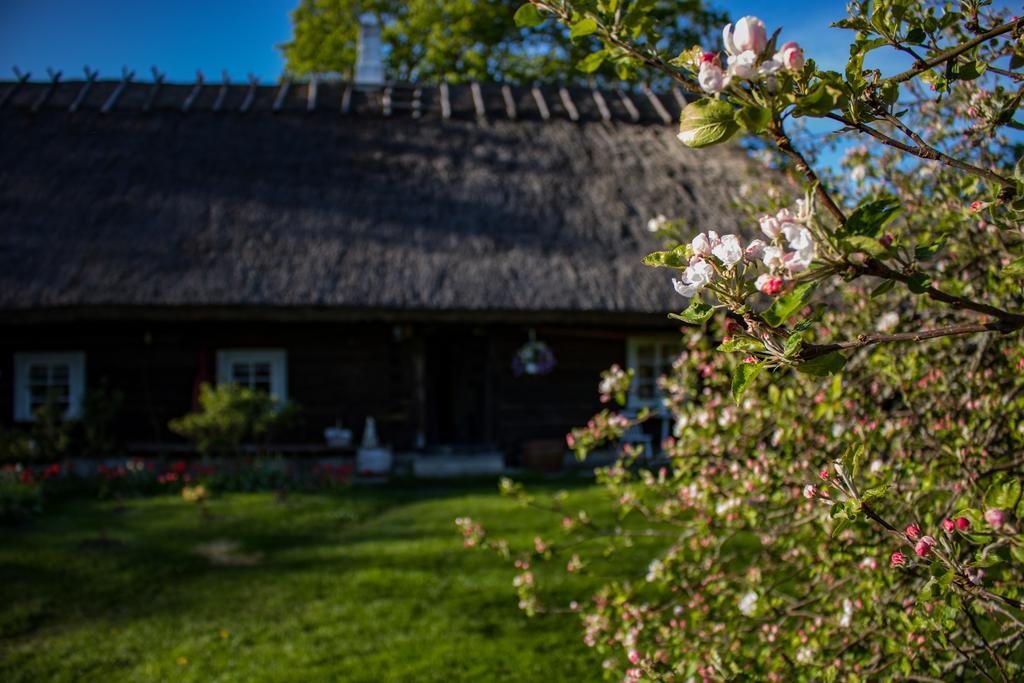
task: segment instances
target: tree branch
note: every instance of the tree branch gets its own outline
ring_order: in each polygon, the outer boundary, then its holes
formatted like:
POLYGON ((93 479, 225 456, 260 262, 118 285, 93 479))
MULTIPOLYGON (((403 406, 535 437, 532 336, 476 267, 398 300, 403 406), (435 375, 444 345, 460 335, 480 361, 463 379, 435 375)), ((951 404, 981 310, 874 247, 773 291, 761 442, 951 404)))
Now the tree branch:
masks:
POLYGON ((991 39, 1024 26, 1024 18, 1019 18, 996 27, 964 43, 944 51, 933 57, 929 58, 907 70, 891 77, 882 80, 881 83, 889 82, 900 83, 910 80, 920 74, 957 57, 979 45, 991 39))

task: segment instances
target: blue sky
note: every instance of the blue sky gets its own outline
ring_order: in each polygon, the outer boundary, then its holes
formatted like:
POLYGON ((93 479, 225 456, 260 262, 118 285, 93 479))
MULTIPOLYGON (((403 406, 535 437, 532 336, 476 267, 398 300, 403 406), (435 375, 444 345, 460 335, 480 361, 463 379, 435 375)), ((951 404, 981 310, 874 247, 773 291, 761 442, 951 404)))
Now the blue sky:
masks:
MULTIPOLYGON (((118 75, 123 65, 135 70, 138 78, 150 78, 149 67, 156 64, 171 80, 192 80, 197 69, 215 78, 226 68, 233 78, 241 79, 251 72, 267 82, 279 77, 284 63, 274 46, 290 37, 289 12, 299 0, 154 1, 143 0, 0 0, 0 69, 6 79, 13 64, 33 73, 33 78, 44 77, 47 66, 63 71, 66 78, 80 76, 85 63, 109 77, 118 75)), ((844 66, 849 32, 827 28, 830 22, 845 16, 845 0, 825 0, 816 2, 760 2, 726 1, 715 3, 735 18, 750 14, 758 15, 772 28, 783 25, 783 38, 800 40, 807 54, 832 69, 844 66)))

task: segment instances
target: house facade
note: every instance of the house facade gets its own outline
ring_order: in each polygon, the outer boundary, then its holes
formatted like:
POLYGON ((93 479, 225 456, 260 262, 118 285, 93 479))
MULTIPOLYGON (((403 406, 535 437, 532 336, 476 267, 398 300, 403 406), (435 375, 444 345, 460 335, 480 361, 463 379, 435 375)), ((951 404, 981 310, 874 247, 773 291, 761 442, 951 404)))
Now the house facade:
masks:
POLYGON ((655 214, 684 218, 701 229, 736 230, 728 192, 748 169, 741 150, 690 151, 675 140, 673 122, 684 102, 680 93, 627 92, 551 87, 385 85, 368 91, 339 82, 182 84, 96 81, 0 83, 0 415, 0 424, 22 425, 48 395, 56 394, 68 418, 77 418, 89 391, 103 385, 124 395, 115 426, 129 449, 158 451, 178 444, 166 422, 193 409, 198 384, 235 382, 292 400, 301 406, 301 422, 282 438, 290 448, 324 443, 324 429, 339 423, 359 433, 367 417, 374 417, 381 440, 399 450, 516 452, 537 439, 558 439, 598 409, 595 389, 599 372, 613 363, 630 364, 639 372, 631 408, 657 404, 656 375, 671 362, 680 335, 664 314, 682 306, 665 273, 643 267, 639 258, 660 245, 645 227, 655 214), (523 372, 513 361, 530 340, 544 342, 556 362, 542 374, 523 372))

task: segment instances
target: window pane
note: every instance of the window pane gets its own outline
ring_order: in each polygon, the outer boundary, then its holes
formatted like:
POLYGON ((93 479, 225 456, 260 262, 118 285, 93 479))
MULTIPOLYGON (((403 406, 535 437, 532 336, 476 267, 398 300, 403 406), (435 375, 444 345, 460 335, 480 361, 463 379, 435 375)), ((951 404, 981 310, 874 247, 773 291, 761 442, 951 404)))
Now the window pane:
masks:
POLYGON ((69 368, 67 364, 55 364, 50 367, 50 386, 66 386, 69 381, 69 368))
POLYGON ((248 363, 236 362, 232 364, 232 382, 241 386, 250 387, 252 383, 252 366, 248 363))
POLYGON ((48 366, 40 364, 34 364, 29 367, 29 384, 32 385, 47 386, 49 379, 49 370, 48 366))

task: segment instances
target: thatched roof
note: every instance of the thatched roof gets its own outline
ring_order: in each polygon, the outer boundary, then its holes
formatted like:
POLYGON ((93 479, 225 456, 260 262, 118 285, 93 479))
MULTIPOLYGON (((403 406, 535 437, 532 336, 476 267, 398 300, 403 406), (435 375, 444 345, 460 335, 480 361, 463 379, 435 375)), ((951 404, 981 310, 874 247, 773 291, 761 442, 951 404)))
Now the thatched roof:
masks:
POLYGON ((623 97, 611 91, 541 89, 547 118, 531 88, 480 87, 404 87, 366 94, 334 82, 282 86, 127 83, 0 83, 0 308, 8 311, 83 306, 308 306, 352 309, 661 312, 681 306, 664 273, 642 267, 640 257, 659 245, 645 230, 646 219, 658 213, 684 216, 701 229, 735 230, 728 206, 728 188, 748 165, 739 149, 688 150, 673 137, 680 104, 672 93, 653 98, 642 92, 623 97))

